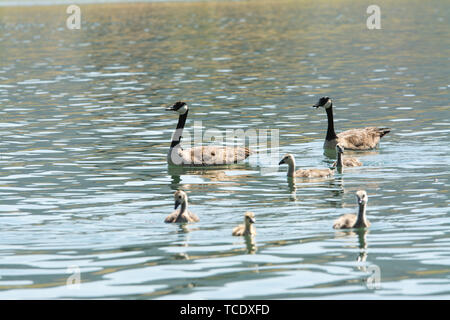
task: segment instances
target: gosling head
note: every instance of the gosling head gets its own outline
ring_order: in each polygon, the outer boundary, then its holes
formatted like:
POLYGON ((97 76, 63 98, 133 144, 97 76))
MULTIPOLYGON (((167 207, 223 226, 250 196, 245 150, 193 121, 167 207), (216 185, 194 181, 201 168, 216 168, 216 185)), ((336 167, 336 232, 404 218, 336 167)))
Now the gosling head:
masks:
POLYGON ((323 107, 326 109, 330 108, 332 105, 332 99, 327 96, 323 96, 325 97, 321 97, 315 105, 312 106, 316 108, 323 107))
POLYGON ((356 192, 356 197, 359 205, 366 205, 368 201, 368 197, 366 191, 362 190, 360 190, 356 192))
POLYGON ((183 114, 185 114, 188 110, 188 106, 185 102, 179 101, 172 106, 166 108, 165 110, 168 111, 175 111, 182 115, 183 114))
POLYGON ((174 197, 175 201, 174 209, 177 209, 179 205, 187 201, 187 195, 184 191, 180 190, 178 190, 174 193, 174 197))
POLYGON ((248 212, 245 213, 245 220, 246 224, 252 224, 256 222, 255 216, 253 212, 248 211, 248 212))
POLYGON ((279 165, 283 164, 287 164, 289 165, 294 164, 294 156, 291 154, 285 154, 279 163, 279 165))
POLYGON ((344 149, 345 151, 344 147, 338 144, 337 143, 336 148, 337 153, 345 154, 344 153, 344 149))

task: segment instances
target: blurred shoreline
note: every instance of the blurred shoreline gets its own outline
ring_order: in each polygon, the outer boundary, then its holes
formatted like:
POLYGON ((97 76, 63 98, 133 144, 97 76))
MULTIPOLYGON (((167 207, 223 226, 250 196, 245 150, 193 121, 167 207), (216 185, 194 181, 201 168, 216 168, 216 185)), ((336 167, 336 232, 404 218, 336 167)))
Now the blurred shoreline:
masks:
MULTIPOLYGON (((64 5, 69 5, 74 4, 78 5, 89 4, 107 4, 130 3, 150 3, 173 2, 219 2, 230 1, 228 0, 35 0, 37 1, 29 0, 18 0, 14 1, 0 1, 0 7, 30 6, 41 6, 64 5)), ((238 0, 232 0, 235 1, 240 1, 238 0)))

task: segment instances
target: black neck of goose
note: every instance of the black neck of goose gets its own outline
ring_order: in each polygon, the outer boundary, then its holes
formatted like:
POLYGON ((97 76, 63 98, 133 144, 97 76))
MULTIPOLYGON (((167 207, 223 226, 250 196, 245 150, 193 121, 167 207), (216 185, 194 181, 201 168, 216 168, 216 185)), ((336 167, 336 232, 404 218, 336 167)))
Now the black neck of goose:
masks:
POLYGON ((180 115, 179 118, 175 133, 174 133, 171 144, 170 148, 173 148, 179 144, 180 144, 182 132, 184 128, 186 121, 188 113, 188 109, 185 113, 180 115))
POLYGON ((342 154, 341 152, 337 152, 337 159, 336 166, 339 167, 343 167, 342 154))
POLYGON ((326 110, 328 121, 328 128, 326 138, 326 140, 332 140, 336 138, 337 138, 334 128, 334 123, 332 106, 334 105, 330 104, 332 105, 328 108, 326 110))

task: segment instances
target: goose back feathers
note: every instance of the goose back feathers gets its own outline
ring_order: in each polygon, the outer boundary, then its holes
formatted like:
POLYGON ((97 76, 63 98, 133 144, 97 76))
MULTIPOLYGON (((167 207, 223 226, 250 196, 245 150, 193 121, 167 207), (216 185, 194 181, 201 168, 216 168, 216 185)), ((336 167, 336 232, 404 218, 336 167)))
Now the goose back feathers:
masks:
POLYGON ((168 163, 176 165, 201 166, 209 166, 220 165, 235 164, 243 161, 251 154, 251 150, 246 147, 233 147, 211 146, 199 146, 187 149, 183 149, 180 147, 176 147, 170 150, 168 157, 168 163))

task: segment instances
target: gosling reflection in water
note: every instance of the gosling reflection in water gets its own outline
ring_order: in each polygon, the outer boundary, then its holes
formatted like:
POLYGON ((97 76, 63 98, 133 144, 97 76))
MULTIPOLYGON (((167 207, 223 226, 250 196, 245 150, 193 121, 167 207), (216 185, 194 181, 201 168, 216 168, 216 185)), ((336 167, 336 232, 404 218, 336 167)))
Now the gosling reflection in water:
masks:
POLYGON ((185 223, 180 223, 175 225, 179 226, 178 227, 178 230, 177 228, 176 233, 182 234, 186 234, 191 232, 193 231, 200 230, 200 228, 196 227, 191 227, 194 225, 190 225, 185 223))
POLYGON ((367 250, 368 245, 367 244, 367 234, 369 233, 368 229, 358 229, 356 232, 358 236, 359 247, 360 251, 357 260, 360 264, 361 263, 357 268, 362 271, 366 271, 366 265, 365 263, 368 255, 367 250))
POLYGON ((248 254, 252 254, 256 253, 257 249, 256 242, 253 236, 247 235, 248 236, 244 236, 245 241, 246 245, 246 249, 248 254))
POLYGON ((172 257, 176 260, 190 260, 190 256, 186 253, 177 253, 172 257))
POLYGON ((295 179, 291 177, 288 177, 287 180, 290 193, 290 201, 297 201, 296 192, 297 188, 296 186, 295 179))
POLYGON ((359 229, 353 229, 341 230, 338 232, 336 232, 336 238, 341 238, 358 236, 358 242, 359 252, 358 256, 356 260, 359 264, 357 265, 357 269, 366 272, 367 268, 366 262, 368 255, 367 249, 368 249, 367 235, 369 234, 369 230, 365 228, 361 228, 359 229))
MULTIPOLYGON (((308 183, 301 183, 297 184, 294 177, 287 177, 288 189, 290 193, 290 201, 297 202, 297 190, 306 189, 310 189, 311 187, 318 188, 324 188, 326 193, 331 193, 332 198, 325 196, 320 197, 331 206, 337 208, 342 206, 342 202, 333 200, 338 197, 342 197, 345 192, 344 185, 344 180, 342 176, 340 176, 334 179, 326 179, 322 178, 318 179, 309 179, 308 183)), ((303 201, 306 198, 302 198, 303 201)))

